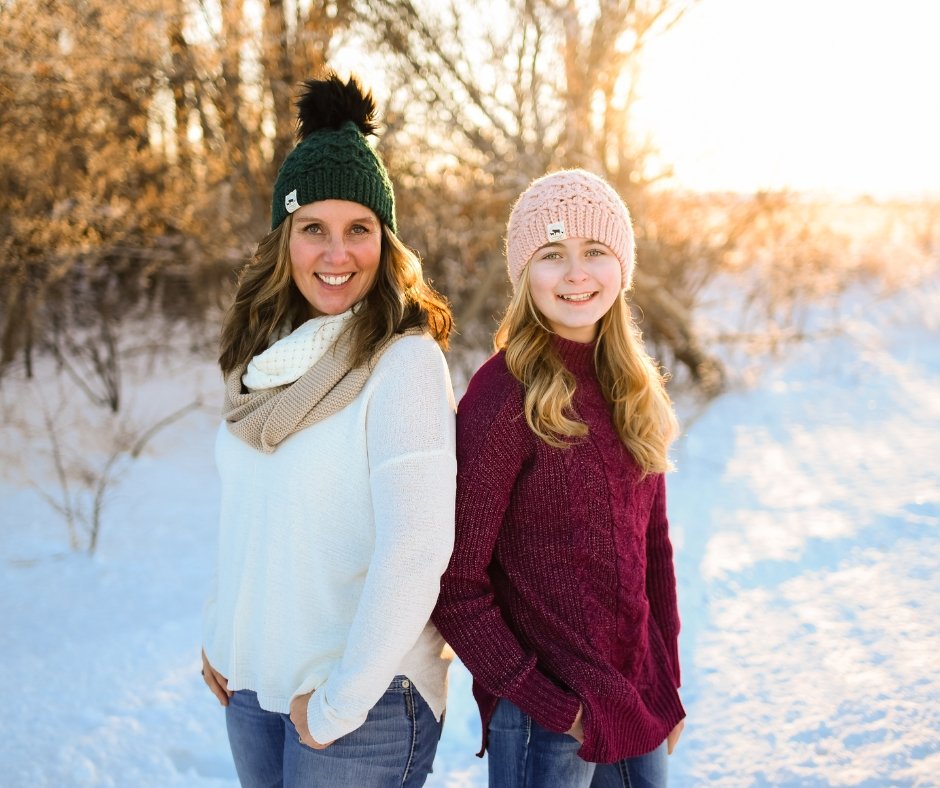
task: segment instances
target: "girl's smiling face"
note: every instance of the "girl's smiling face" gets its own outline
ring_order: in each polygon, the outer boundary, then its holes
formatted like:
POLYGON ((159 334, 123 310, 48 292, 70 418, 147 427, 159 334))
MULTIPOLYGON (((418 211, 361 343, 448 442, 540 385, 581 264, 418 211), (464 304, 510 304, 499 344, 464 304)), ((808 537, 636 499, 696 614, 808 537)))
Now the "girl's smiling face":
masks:
POLYGON ((372 210, 356 202, 331 199, 304 204, 293 215, 289 241, 292 279, 310 306, 310 316, 342 314, 367 295, 375 281, 380 263, 382 236, 380 220, 372 210))
POLYGON ((533 301, 553 331, 563 338, 584 343, 593 341, 597 335, 599 321, 610 308, 622 291, 622 271, 620 261, 605 244, 585 238, 570 238, 540 247, 528 261, 528 286, 533 301))

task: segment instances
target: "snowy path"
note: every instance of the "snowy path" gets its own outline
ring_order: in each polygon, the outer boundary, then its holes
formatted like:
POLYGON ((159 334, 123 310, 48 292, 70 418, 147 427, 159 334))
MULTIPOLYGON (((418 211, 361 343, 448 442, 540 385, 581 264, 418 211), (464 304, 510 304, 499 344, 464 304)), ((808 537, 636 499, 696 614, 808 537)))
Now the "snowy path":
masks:
POLYGON ((847 322, 847 335, 818 346, 806 346, 762 379, 759 390, 728 396, 713 404, 684 441, 671 493, 672 518, 682 543, 677 557, 685 622, 682 643, 688 728, 673 770, 676 785, 936 785, 940 774, 940 472, 940 300, 936 286, 925 294, 875 306, 873 312, 847 322), (934 324, 925 331, 923 316, 933 314, 934 324))
MULTIPOLYGON (((677 453, 679 472, 670 479, 670 506, 677 551, 683 626, 683 696, 690 716, 680 749, 671 761, 673 786, 934 785, 940 767, 940 381, 940 287, 866 308, 839 338, 804 346, 767 370, 756 389, 725 395, 692 424, 677 453)), ((199 413, 160 435, 120 484, 107 512, 98 556, 67 554, 65 528, 31 490, 0 481, 0 687, 6 706, 0 728, 0 783, 6 786, 235 786, 222 715, 206 693, 198 672, 199 611, 210 569, 215 529, 215 477, 211 458, 214 418, 199 413)), ((485 763, 474 757, 480 734, 466 672, 453 671, 447 723, 430 786, 485 786, 485 763)))

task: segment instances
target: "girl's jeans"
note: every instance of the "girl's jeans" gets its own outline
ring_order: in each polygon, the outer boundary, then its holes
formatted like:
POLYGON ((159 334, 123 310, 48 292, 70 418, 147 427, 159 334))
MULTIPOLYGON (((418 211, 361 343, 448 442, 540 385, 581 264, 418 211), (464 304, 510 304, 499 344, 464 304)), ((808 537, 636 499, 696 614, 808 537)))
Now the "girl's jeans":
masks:
POLYGON ((254 691, 242 690, 235 692, 226 708, 226 724, 239 782, 246 788, 308 786, 314 788, 335 788, 340 785, 355 788, 389 788, 402 786, 416 788, 423 785, 430 771, 442 729, 442 722, 437 721, 429 706, 405 676, 397 676, 372 710, 361 727, 336 741, 324 750, 316 750, 299 742, 298 734, 288 715, 261 709, 254 691))
POLYGON ((506 699, 500 699, 489 725, 487 746, 490 788, 664 788, 667 784, 667 749, 665 741, 653 752, 611 764, 594 764, 582 760, 576 755, 581 745, 571 736, 546 730, 506 699))

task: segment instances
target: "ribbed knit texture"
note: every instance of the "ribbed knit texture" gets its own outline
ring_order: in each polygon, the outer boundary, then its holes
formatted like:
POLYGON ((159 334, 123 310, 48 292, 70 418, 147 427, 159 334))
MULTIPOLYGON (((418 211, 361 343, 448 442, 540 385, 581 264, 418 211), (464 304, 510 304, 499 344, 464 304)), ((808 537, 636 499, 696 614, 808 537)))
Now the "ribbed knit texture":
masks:
POLYGON ((329 199, 342 199, 368 206, 394 233, 396 226, 394 193, 386 168, 354 122, 348 122, 338 129, 323 129, 310 134, 297 145, 286 158, 280 169, 274 187, 272 202, 272 230, 278 227, 290 212, 284 200, 296 190, 294 204, 301 206, 311 202, 329 199))
POLYGON ((216 458, 221 480, 220 532, 216 579, 204 612, 204 649, 211 664, 227 678, 230 690, 253 689, 265 710, 288 713, 292 696, 316 690, 308 706, 308 725, 316 741, 335 740, 359 727, 397 674, 407 675, 439 719, 446 700, 446 658, 443 639, 429 620, 439 592, 439 580, 452 550, 456 470, 454 404, 446 362, 436 342, 428 335, 404 337, 387 350, 354 400, 342 410, 286 438, 272 454, 259 453, 222 426, 217 437, 216 458))
POLYGON ((564 450, 546 445, 530 431, 523 415, 523 386, 508 372, 502 352, 493 357, 475 374, 458 409, 458 474, 456 543, 433 620, 472 674, 485 733, 498 697, 506 697, 546 728, 561 733, 572 725, 579 703, 583 703, 585 740, 578 755, 591 762, 610 763, 655 749, 685 714, 676 690, 680 684, 676 587, 666 511, 665 481, 660 473, 641 478, 640 470, 617 436, 594 370, 592 346, 556 338, 555 347, 578 382, 573 407, 589 428, 589 436, 564 450))
POLYGON ((515 203, 508 220, 506 250, 509 276, 514 288, 527 262, 538 249, 551 242, 568 238, 584 238, 601 242, 610 248, 621 264, 623 287, 630 287, 635 257, 634 238, 628 209, 618 194, 606 181, 584 170, 574 169, 551 173, 533 181, 515 203))

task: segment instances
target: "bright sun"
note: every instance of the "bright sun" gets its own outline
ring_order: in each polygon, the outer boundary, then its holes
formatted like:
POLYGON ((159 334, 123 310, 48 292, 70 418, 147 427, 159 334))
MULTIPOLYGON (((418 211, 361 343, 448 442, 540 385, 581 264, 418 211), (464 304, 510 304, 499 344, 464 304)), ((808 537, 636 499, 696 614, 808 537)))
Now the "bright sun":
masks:
POLYGON ((940 75, 940 4, 918 0, 897 0, 891 4, 870 0, 700 0, 671 32, 648 47, 635 119, 674 168, 677 184, 687 188, 750 191, 763 188, 790 188, 842 195, 909 196, 940 195, 940 105, 935 81, 940 75))

